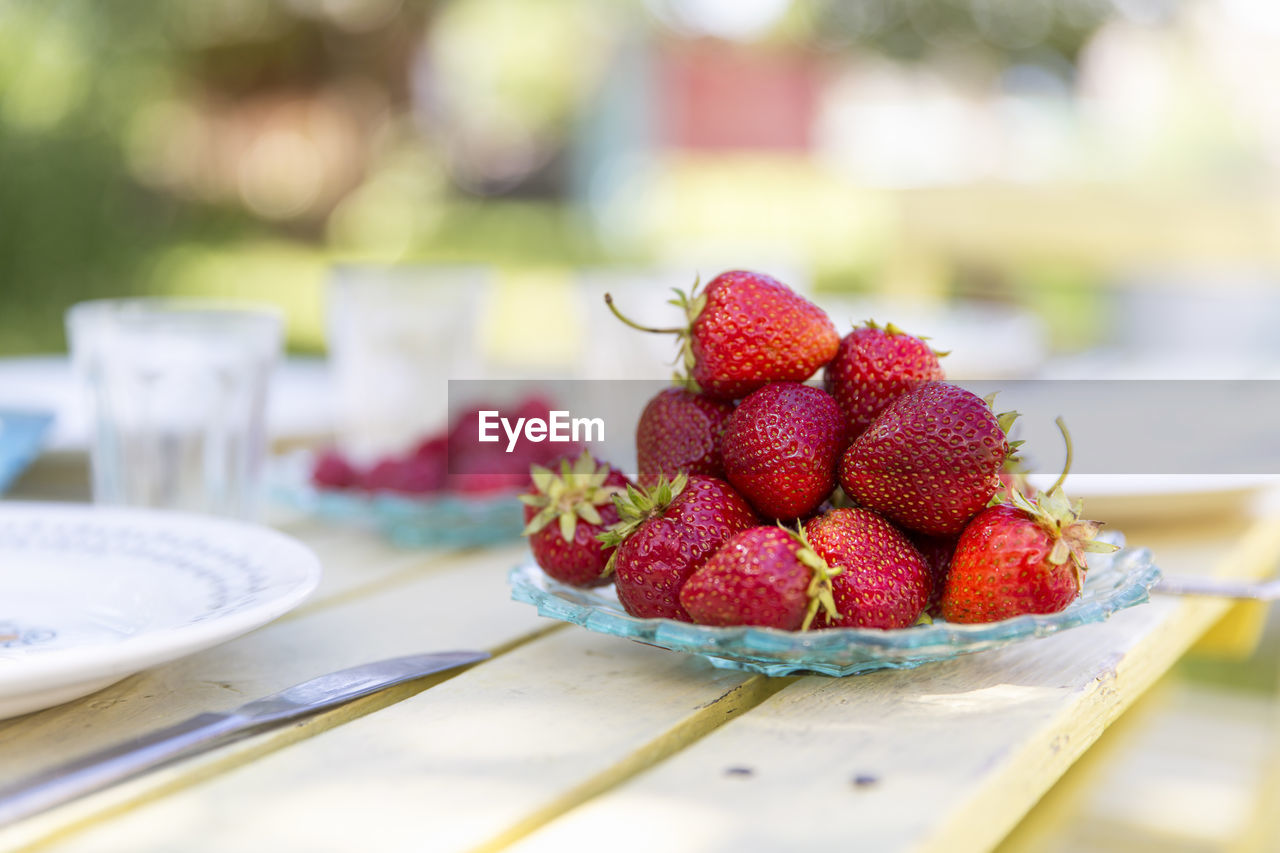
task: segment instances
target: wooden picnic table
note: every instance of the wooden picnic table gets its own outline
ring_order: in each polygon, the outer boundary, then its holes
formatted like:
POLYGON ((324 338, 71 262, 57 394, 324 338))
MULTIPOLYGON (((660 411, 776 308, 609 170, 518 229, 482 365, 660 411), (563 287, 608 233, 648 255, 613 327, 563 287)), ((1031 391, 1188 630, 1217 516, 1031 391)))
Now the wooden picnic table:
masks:
MULTIPOLYGON (((521 545, 461 552, 398 550, 369 533, 294 517, 276 525, 315 548, 326 566, 319 592, 296 612, 231 643, 140 674, 82 700, 0 723, 0 768, 14 779, 200 712, 226 710, 311 676, 384 657, 434 650, 485 649, 493 658, 461 671, 429 677, 177 764, 0 831, 0 849, 55 851, 505 851, 562 853, 605 846, 612 851, 987 850, 1000 841, 1083 752, 1229 608, 1225 600, 1160 597, 1093 626, 919 668, 835 679, 820 676, 773 678, 713 668, 704 660, 552 622, 510 598, 505 575, 525 554, 521 545)), ((1149 546, 1165 571, 1251 578, 1271 573, 1280 557, 1280 525, 1274 518, 1237 518, 1215 522, 1127 530, 1130 544, 1149 546)))

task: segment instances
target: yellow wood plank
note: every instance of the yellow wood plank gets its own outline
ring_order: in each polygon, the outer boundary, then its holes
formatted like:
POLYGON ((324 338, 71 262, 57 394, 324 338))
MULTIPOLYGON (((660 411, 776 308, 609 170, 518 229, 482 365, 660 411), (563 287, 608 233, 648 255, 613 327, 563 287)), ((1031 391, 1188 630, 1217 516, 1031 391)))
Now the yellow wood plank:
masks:
MULTIPOLYGON (((977 851, 994 845, 1123 709, 1141 694, 1228 606, 1220 600, 1165 598, 1115 616, 1107 623, 1082 627, 1053 637, 904 672, 887 672, 840 680, 811 678, 798 682, 664 763, 523 839, 509 850, 531 853, 584 849, 607 836, 611 851, 814 850, 845 847, 870 850, 977 851), (751 768, 751 775, 725 775, 731 765, 751 768)), ((1189 547, 1163 549, 1161 541, 1151 540, 1169 571, 1213 571, 1238 577, 1269 573, 1280 550, 1280 524, 1258 522, 1242 539, 1230 534, 1189 547)), ((1186 530, 1167 541, 1185 540, 1186 530)))
MULTIPOLYGON (((0 723, 0 765, 6 779, 23 776, 201 712, 226 710, 309 677, 360 663, 403 654, 459 648, 502 649, 546 630, 549 623, 527 606, 511 601, 505 579, 507 570, 521 558, 522 549, 516 548, 459 556, 449 563, 369 594, 345 599, 341 605, 316 607, 294 618, 281 620, 230 643, 135 676, 89 697, 55 708, 0 723)), ((40 839, 107 809, 181 783, 182 777, 212 763, 220 767, 257 755, 274 745, 324 729, 421 690, 421 683, 383 694, 247 744, 240 744, 167 774, 153 774, 127 789, 37 818, 0 835, 0 849, 40 839)))
POLYGON ((556 632, 476 668, 430 691, 75 835, 46 849, 86 851, 167 851, 282 850, 333 851, 374 850, 445 851, 491 849, 615 785, 753 705, 789 682, 714 669, 702 661, 621 640, 576 630, 556 632))
POLYGON ((1123 754, 1125 746, 1134 735, 1139 734, 1158 715, 1167 709, 1176 675, 1165 676, 1130 706, 1048 791, 995 849, 996 853, 1039 853, 1050 848, 1059 840, 1070 835, 1072 821, 1078 820, 1084 803, 1088 800, 1092 788, 1114 765, 1117 755, 1123 754))
POLYGON ((1123 727, 1113 727, 1104 737, 1108 751, 1102 761, 1095 761, 1094 750, 1080 764, 1091 764, 1085 780, 1076 780, 1081 765, 1074 767, 999 848, 999 853, 1066 853, 1077 850, 1170 851, 1262 850, 1275 800, 1268 780, 1277 752, 1276 703, 1273 695, 1209 687, 1184 682, 1165 685, 1163 704, 1147 710, 1136 727, 1126 714, 1123 727), (1026 827, 1067 782, 1076 792, 1052 834, 1026 832, 1026 827))
MULTIPOLYGON (((352 849, 363 837, 347 811, 329 821, 327 799, 372 787, 396 762, 405 733, 419 731, 415 708, 430 707, 441 719, 484 720, 502 743, 530 743, 533 757, 517 752, 514 763, 538 768, 526 791, 484 824, 489 835, 478 837, 465 810, 433 816, 431 830, 469 845, 515 839, 572 807, 610 790, 528 838, 532 845, 552 832, 568 832, 570 846, 581 819, 642 792, 641 810, 671 798, 644 793, 644 781, 689 766, 711 778, 683 791, 675 819, 699 831, 673 849, 702 849, 695 841, 770 842, 768 832, 739 837, 716 825, 722 781, 757 783, 767 776, 723 775, 758 752, 785 758, 783 785, 775 778, 757 786, 808 812, 817 777, 836 771, 841 791, 879 755, 904 764, 903 782, 921 775, 936 807, 925 825, 904 829, 910 840, 964 830, 956 811, 976 810, 991 841, 1011 823, 1108 721, 1224 609, 1222 602, 1163 600, 1112 621, 1013 649, 910 672, 841 680, 807 679, 632 783, 618 784, 698 738, 715 724, 762 698, 777 684, 756 678, 747 692, 721 691, 688 710, 678 701, 655 716, 649 701, 663 701, 668 682, 695 666, 698 686, 728 677, 680 656, 571 630, 552 635, 497 661, 487 663, 406 703, 269 756, 280 745, 357 717, 368 705, 265 737, 153 776, 0 836, 0 847, 44 841, 75 850, 99 837, 112 839, 113 849, 190 849, 172 839, 206 810, 209 793, 217 790, 240 821, 268 821, 282 790, 295 790, 297 807, 352 849), (366 749, 392 711, 405 715, 377 753, 366 749), (568 653, 542 653, 563 643, 587 643, 582 662, 568 653), (620 728, 631 734, 599 751, 584 747, 620 728), (461 688, 486 674, 493 681, 475 694, 461 688), (123 815, 123 809, 163 795, 161 799, 123 815), (742 725, 763 737, 735 737, 742 725)), ((278 679, 280 669, 350 653, 325 669, 369 659, 374 646, 406 651, 481 643, 476 636, 505 631, 517 641, 539 626, 531 608, 509 602, 503 578, 517 551, 476 558, 282 622, 211 654, 204 669, 159 686, 185 712, 235 705, 217 684, 234 682, 248 696, 302 678, 311 672, 278 679), (248 649, 241 645, 260 635, 274 638, 248 649)), ((1278 527, 1260 525, 1241 542, 1242 524, 1182 531, 1156 543, 1164 565, 1177 571, 1207 569, 1240 575, 1259 574, 1280 549, 1278 527)), ((388 843, 420 839, 422 795, 398 799, 388 792, 379 816, 386 822, 388 843)), ((65 746, 59 741, 78 726, 99 726, 99 712, 55 722, 50 711, 40 767, 54 755, 78 754, 101 740, 65 746)), ((854 788, 881 823, 903 832, 888 816, 903 786, 878 784, 854 788)), ((131 715, 104 707, 110 740, 157 725, 142 703, 131 715)), ((472 766, 474 790, 506 793, 511 764, 484 760, 472 766)), ((730 822, 748 827, 777 818, 749 801, 734 804, 730 822)), ((237 823, 223 820, 206 835, 213 849, 256 848, 229 839, 237 823)), ((440 741, 431 740, 418 753, 427 776, 440 741)), ((457 774, 452 770, 431 783, 449 788, 457 774)), ((152 692, 145 688, 119 697, 126 704, 152 692)), ((26 736, 20 749, 0 749, 31 760, 26 736)), ((657 828, 646 823, 637 836, 647 839, 657 828)), ((283 838, 298 825, 278 825, 283 838)))
POLYGON ((411 577, 456 563, 457 553, 424 550, 414 551, 394 548, 375 534, 357 530, 327 532, 322 528, 309 525, 291 533, 314 549, 321 559, 325 571, 320 584, 312 597, 287 618, 295 618, 317 607, 328 606, 367 587, 386 584, 389 579, 411 577))
POLYGON ((1202 636, 1189 653, 1196 656, 1220 659, 1241 659, 1249 657, 1256 649, 1262 637, 1271 603, 1259 601, 1243 601, 1236 604, 1202 636))

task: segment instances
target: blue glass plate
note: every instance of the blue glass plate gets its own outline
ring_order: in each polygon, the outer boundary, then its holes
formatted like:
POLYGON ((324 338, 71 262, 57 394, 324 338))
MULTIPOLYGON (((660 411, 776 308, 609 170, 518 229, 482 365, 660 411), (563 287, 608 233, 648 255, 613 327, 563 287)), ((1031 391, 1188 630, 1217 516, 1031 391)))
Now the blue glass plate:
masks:
POLYGON ((318 489, 309 481, 310 453, 277 459, 269 478, 269 493, 274 500, 315 517, 378 530, 396 545, 404 547, 482 547, 519 540, 524 525, 523 506, 513 492, 484 496, 445 495, 419 498, 400 494, 318 489))
MULTIPOLYGON (((701 655, 718 667, 762 673, 768 675, 819 674, 843 676, 891 668, 907 668, 986 650, 1104 620, 1117 611, 1146 602, 1160 574, 1148 549, 1133 548, 1106 555, 1089 554, 1090 569, 1081 597, 1064 611, 1049 615, 1027 615, 988 624, 965 625, 943 622, 895 630, 863 629, 835 629, 802 633, 751 627, 708 627, 655 618, 642 619, 626 615, 611 587, 580 589, 563 585, 545 575, 531 559, 509 572, 513 599, 535 605, 541 615, 576 624, 598 632, 681 652, 701 655)), ((1119 536, 1113 532, 1102 537, 1119 543, 1119 536)))
POLYGON ((30 411, 0 410, 0 494, 4 493, 21 472, 38 456, 47 432, 54 418, 51 413, 30 411))

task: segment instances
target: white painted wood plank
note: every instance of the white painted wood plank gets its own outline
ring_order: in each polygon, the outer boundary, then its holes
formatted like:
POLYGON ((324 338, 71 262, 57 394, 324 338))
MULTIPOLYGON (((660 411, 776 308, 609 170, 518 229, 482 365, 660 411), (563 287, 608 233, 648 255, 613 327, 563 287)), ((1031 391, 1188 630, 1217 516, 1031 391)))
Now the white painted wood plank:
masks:
POLYGON ((404 577, 452 565, 459 559, 467 559, 479 552, 397 548, 373 531, 308 521, 278 528, 312 548, 320 558, 324 569, 320 585, 313 596, 294 613, 302 614, 317 606, 327 606, 344 596, 355 593, 373 585, 382 585, 404 577))
MULTIPOLYGON (((795 684, 658 767, 539 830, 510 848, 513 853, 545 853, 584 849, 606 836, 612 853, 624 851, 923 850, 985 850, 994 844, 1124 708, 1157 678, 1227 606, 1222 601, 1159 598, 1148 605, 1120 614, 1107 623, 1079 628, 1054 637, 912 670, 837 680, 811 678, 795 684), (730 767, 750 768, 750 775, 729 773, 730 767)), ((1273 570, 1280 547, 1280 524, 1260 524, 1231 549, 1232 538, 1157 551, 1169 571, 1201 571, 1213 561, 1220 574, 1258 576, 1273 570)))
MULTIPOLYGON (((653 702, 667 702, 671 678, 700 689, 728 676, 685 657, 571 629, 551 635, 403 703, 273 754, 266 752, 294 736, 288 730, 264 750, 253 741, 233 753, 153 776, 111 803, 127 807, 150 795, 165 797, 102 822, 94 808, 49 817, 36 839, 61 833, 61 849, 192 849, 174 841, 207 811, 216 814, 205 835, 211 849, 260 849, 238 826, 274 827, 275 849, 326 849, 290 841, 304 814, 322 825, 338 849, 361 849, 366 825, 336 806, 371 789, 387 843, 424 849, 423 826, 461 845, 476 843, 479 818, 461 807, 422 819, 425 793, 463 785, 483 808, 488 839, 513 839, 618 782, 620 786, 531 835, 518 849, 585 849, 610 828, 609 845, 626 849, 770 849, 784 825, 806 824, 785 837, 784 850, 831 844, 833 838, 882 838, 907 848, 960 837, 962 850, 999 835, 1121 709, 1223 609, 1219 603, 1163 601, 1113 621, 1017 648, 917 670, 840 680, 806 679, 700 742, 695 741, 725 711, 750 705, 760 694, 714 694, 693 711, 678 702, 655 715, 653 702), (438 741, 424 721, 460 720, 473 739, 438 741), (905 820, 892 817, 922 793, 934 806, 928 817, 905 820), (874 786, 852 787, 850 777, 879 767, 893 769, 874 786), (633 772, 689 743, 694 745, 654 771, 624 783, 633 772), (506 758, 490 756, 471 721, 497 736, 506 758), (277 824, 271 814, 286 791, 296 819, 277 824), (739 766, 753 767, 752 775, 724 775, 739 766), (504 805, 491 812, 486 790, 504 805), (430 772, 445 757, 443 776, 430 772)), ((448 570, 378 593, 379 608, 356 597, 294 621, 309 628, 299 637, 289 622, 277 625, 286 641, 258 661, 271 674, 292 651, 320 643, 366 644, 393 624, 430 612, 440 596, 465 605, 445 611, 448 635, 511 618, 537 624, 531 608, 508 602, 502 564, 477 571, 448 570)), ((1163 563, 1179 570, 1209 564, 1242 531, 1231 526, 1210 532, 1182 530, 1163 563)), ((1280 548, 1275 528, 1261 528, 1217 570, 1245 575, 1260 573, 1280 548)), ((228 662, 227 674, 241 674, 253 657, 228 662)))
MULTIPOLYGON (((360 663, 403 654, 461 648, 498 649, 545 631, 551 623, 538 617, 531 607, 511 601, 505 574, 523 555, 519 548, 466 555, 362 596, 348 596, 335 606, 320 606, 293 618, 283 619, 227 644, 136 676, 87 698, 55 708, 0 723, 0 764, 5 778, 18 778, 201 712, 225 710, 310 677, 360 663)), ((0 849, 8 849, 15 838, 38 839, 104 808, 91 802, 52 813, 0 834, 0 849)), ((286 740, 336 725, 363 712, 411 694, 421 685, 388 692, 267 737, 286 740)), ((198 761, 177 776, 161 774, 146 777, 122 799, 117 792, 102 802, 127 801, 172 784, 184 773, 202 766, 198 761)), ((238 750, 263 751, 259 742, 250 748, 238 744, 222 751, 211 760, 233 763, 238 750)))
POLYGON ((1119 850, 1141 848, 1152 850, 1216 850, 1251 849, 1240 843, 1250 835, 1257 817, 1274 810, 1274 793, 1267 777, 1275 771, 1278 741, 1276 696, 1182 683, 1168 693, 1162 706, 1153 710, 1142 729, 1133 733, 1108 756, 1105 766, 1096 769, 1076 812, 1068 816, 1054 839, 1038 839, 1038 846, 1023 851, 1066 853, 1076 850, 1119 850))
POLYGON ((496 843, 525 824, 537 825, 675 749, 780 686, 762 677, 713 669, 702 661, 625 641, 574 630, 555 632, 417 696, 73 836, 48 849, 83 851, 186 851, 264 850, 349 851, 461 851, 496 843))

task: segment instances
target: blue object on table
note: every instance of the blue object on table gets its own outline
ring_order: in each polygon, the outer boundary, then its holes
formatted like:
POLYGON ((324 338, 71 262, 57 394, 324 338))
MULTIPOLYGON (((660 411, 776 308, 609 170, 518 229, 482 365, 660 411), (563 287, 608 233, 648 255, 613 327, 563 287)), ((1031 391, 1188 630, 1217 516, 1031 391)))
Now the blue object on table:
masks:
POLYGON ((269 494, 279 502, 318 518, 376 528, 395 545, 408 548, 468 548, 494 546, 520 540, 525 523, 524 508, 514 491, 485 495, 440 494, 419 496, 317 488, 309 479, 315 457, 305 451, 274 459, 268 474, 269 494))
POLYGON ((53 421, 53 414, 46 412, 7 410, 0 410, 0 495, 4 492, 18 476, 39 454, 47 433, 53 421))

